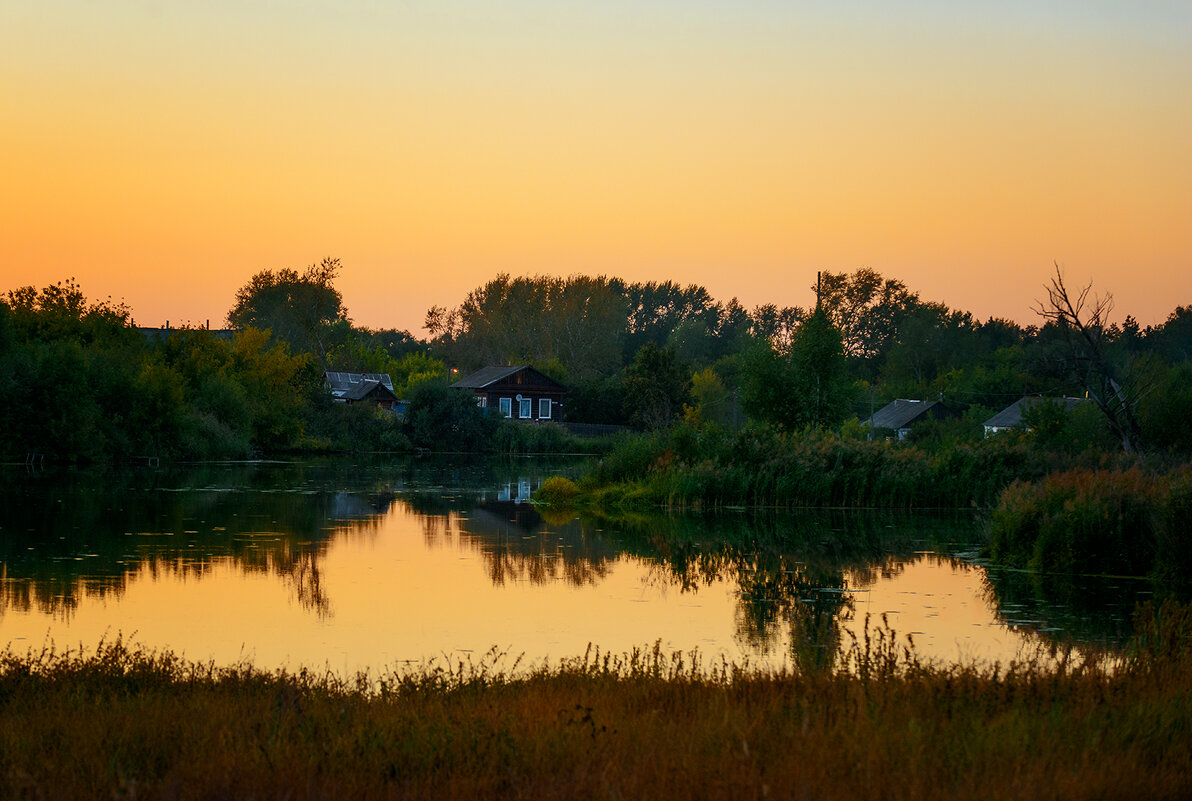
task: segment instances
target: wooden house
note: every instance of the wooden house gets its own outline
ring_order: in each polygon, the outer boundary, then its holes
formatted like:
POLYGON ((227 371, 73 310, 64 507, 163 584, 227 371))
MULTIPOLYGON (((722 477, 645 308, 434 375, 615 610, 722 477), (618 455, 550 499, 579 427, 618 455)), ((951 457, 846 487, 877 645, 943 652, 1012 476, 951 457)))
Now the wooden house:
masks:
POLYGON ((394 393, 392 381, 388 374, 380 373, 366 373, 326 371, 324 384, 336 402, 351 403, 370 403, 391 411, 399 410, 402 403, 394 393))
POLYGON ((530 366, 497 366, 487 367, 466 376, 453 384, 454 388, 470 391, 475 395, 477 404, 488 414, 496 414, 506 418, 527 421, 561 421, 562 404, 565 393, 563 385, 530 366))
POLYGON ((876 429, 888 429, 894 432, 898 440, 904 440, 914 426, 926 420, 946 418, 955 416, 952 410, 939 401, 895 399, 872 415, 863 425, 876 429))

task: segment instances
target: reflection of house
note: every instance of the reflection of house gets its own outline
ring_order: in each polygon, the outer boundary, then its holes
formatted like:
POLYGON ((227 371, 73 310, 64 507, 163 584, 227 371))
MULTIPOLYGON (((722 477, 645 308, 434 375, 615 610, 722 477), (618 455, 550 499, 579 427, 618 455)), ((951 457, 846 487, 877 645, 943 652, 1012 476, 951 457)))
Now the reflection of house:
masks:
POLYGON ((1090 403, 1090 399, 1069 397, 1055 398, 1036 396, 1028 396, 1017 401, 984 422, 985 437, 1012 429, 1026 429, 1023 419, 1024 415, 1032 409, 1048 404, 1065 413, 1070 412, 1080 404, 1090 403))
POLYGON ((517 490, 515 495, 513 491, 513 483, 508 483, 498 490, 497 501, 502 502, 512 502, 518 504, 525 503, 529 503, 532 494, 530 486, 530 481, 522 479, 516 483, 517 490))
POLYGON ((561 384, 530 366, 494 366, 481 369, 456 382, 453 387, 472 391, 475 395, 477 404, 489 414, 497 414, 507 418, 538 421, 561 419, 562 402, 565 390, 561 384))
POLYGON ((888 429, 894 431, 898 440, 903 440, 914 426, 927 420, 951 417, 955 414, 940 401, 929 401, 898 399, 891 402, 875 413, 863 424, 874 429, 888 429))
POLYGON ((367 402, 391 410, 399 410, 402 403, 395 394, 390 376, 384 373, 365 373, 326 371, 324 385, 331 393, 336 402, 351 403, 367 402))

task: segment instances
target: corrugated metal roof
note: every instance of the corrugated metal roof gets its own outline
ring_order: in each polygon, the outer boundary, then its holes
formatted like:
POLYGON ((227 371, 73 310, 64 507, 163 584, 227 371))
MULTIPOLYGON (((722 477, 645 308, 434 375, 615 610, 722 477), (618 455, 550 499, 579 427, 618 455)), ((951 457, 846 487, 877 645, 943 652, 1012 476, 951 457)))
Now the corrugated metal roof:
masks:
POLYGON ((333 395, 338 398, 346 397, 346 393, 363 383, 371 381, 385 386, 390 392, 394 391, 393 384, 389 374, 381 373, 364 373, 333 371, 325 371, 325 377, 333 395))
POLYGON ((385 387, 380 381, 369 380, 365 380, 351 386, 341 397, 345 400, 355 401, 363 399, 379 387, 383 388, 390 397, 397 399, 393 392, 389 387, 385 387))
POLYGON ((885 428, 896 430, 903 428, 916 421, 929 410, 933 407, 939 405, 939 401, 924 401, 918 400, 896 399, 875 413, 866 423, 875 428, 885 428))

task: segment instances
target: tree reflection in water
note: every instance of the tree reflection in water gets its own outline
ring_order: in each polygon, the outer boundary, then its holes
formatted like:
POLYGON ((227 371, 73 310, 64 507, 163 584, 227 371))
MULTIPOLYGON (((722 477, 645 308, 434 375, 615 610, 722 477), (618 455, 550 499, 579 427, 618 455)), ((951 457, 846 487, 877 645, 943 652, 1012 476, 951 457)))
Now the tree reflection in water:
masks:
MULTIPOLYGON (((73 473, 0 482, 0 610, 33 610, 68 618, 83 598, 124 593, 131 582, 161 576, 203 577, 220 565, 281 578, 304 609, 325 617, 335 610, 323 580, 323 560, 334 539, 376 536, 386 514, 414 515, 428 547, 463 546, 479 553, 493 585, 564 583, 579 587, 601 583, 619 560, 631 559, 647 567, 652 581, 690 594, 723 582, 737 591, 736 638, 751 651, 769 655, 789 635, 792 662, 805 669, 828 668, 839 650, 842 624, 855 614, 855 593, 921 559, 940 560, 955 569, 972 569, 969 562, 915 552, 933 545, 970 537, 978 528, 971 516, 936 517, 840 511, 698 515, 628 515, 616 518, 584 518, 537 509, 524 500, 551 469, 522 474, 517 464, 466 466, 419 463, 408 461, 363 465, 348 461, 130 472, 100 475, 73 473)), ((1112 609, 1114 590, 1020 572, 990 570, 986 579, 989 601, 1004 623, 1047 635, 1053 627, 1080 637, 1120 641, 1128 631, 1129 610, 1112 609)), ((1133 606, 1133 590, 1117 600, 1133 606)))
POLYGON ((972 526, 971 519, 934 519, 888 514, 810 511, 797 514, 675 515, 629 515, 617 518, 582 518, 570 513, 548 519, 533 506, 498 497, 475 497, 470 511, 445 513, 439 498, 420 505, 427 544, 443 543, 454 537, 480 551, 493 583, 528 582, 538 584, 562 580, 576 586, 598 583, 619 559, 632 558, 648 566, 656 582, 692 593, 719 582, 738 587, 737 636, 751 650, 769 654, 784 630, 790 634, 792 660, 803 670, 830 668, 839 650, 842 623, 855 611, 852 590, 900 570, 900 564, 926 543, 954 539, 958 526, 972 526))
POLYGON ((789 633, 791 662, 804 672, 832 667, 841 643, 841 623, 854 614, 854 592, 882 571, 896 571, 901 561, 926 542, 942 541, 956 534, 956 521, 873 513, 811 510, 788 514, 766 513, 635 518, 627 522, 628 549, 641 558, 656 560, 662 581, 674 581, 685 591, 695 591, 714 582, 728 582, 738 586, 737 637, 750 648, 769 655, 783 630, 789 633))
POLYGON ((361 495, 308 489, 301 482, 277 484, 276 476, 260 475, 250 468, 222 469, 205 476, 201 471, 186 471, 187 486, 178 487, 177 475, 145 471, 97 477, 58 476, 54 481, 6 486, 0 493, 4 507, 0 555, 4 573, 0 582, 0 610, 36 611, 68 619, 84 597, 122 596, 131 582, 144 578, 205 576, 219 565, 230 564, 247 573, 265 573, 281 577, 303 607, 325 617, 332 609, 322 584, 319 563, 333 537, 374 533, 396 495, 384 490, 361 495))

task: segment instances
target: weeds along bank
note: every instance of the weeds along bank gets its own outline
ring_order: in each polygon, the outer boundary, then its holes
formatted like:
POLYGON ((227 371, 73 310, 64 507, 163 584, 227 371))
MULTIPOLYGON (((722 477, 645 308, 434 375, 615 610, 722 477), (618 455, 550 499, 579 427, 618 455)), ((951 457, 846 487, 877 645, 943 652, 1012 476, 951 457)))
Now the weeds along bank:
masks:
POLYGON ((1123 575, 1151 575, 1167 583, 1186 584, 1192 573, 1192 469, 1186 466, 1159 473, 1136 466, 1126 469, 1075 469, 1050 474, 1035 482, 1015 482, 1002 493, 990 517, 990 557, 1002 563, 1056 573, 1096 572, 1123 575))
MULTIPOLYGON (((666 432, 622 436, 569 493, 573 503, 600 506, 660 505, 679 508, 716 508, 729 506, 808 507, 952 508, 992 506, 1003 489, 1015 481, 1032 481, 1084 459, 1098 463, 1119 458, 1089 455, 1077 457, 1045 451, 1023 437, 1003 436, 931 450, 908 444, 852 438, 829 432, 790 432, 763 426, 748 426, 733 435, 712 427, 678 426, 666 432)), ((539 497, 548 503, 557 500, 547 493, 539 497)))
POLYGON ((701 667, 691 656, 649 650, 619 657, 592 654, 514 676, 490 663, 442 665, 368 682, 307 673, 265 673, 248 667, 218 668, 111 644, 91 656, 39 654, 0 657, 0 795, 59 798, 137 797, 438 798, 636 798, 877 797, 895 799, 1185 797, 1192 785, 1192 665, 1188 609, 1169 606, 1142 614, 1134 648, 1117 667, 1072 663, 940 668, 920 664, 891 630, 880 630, 843 650, 835 668, 803 674, 761 674, 720 666, 701 667))

